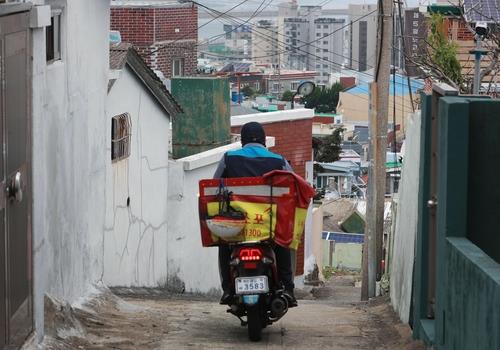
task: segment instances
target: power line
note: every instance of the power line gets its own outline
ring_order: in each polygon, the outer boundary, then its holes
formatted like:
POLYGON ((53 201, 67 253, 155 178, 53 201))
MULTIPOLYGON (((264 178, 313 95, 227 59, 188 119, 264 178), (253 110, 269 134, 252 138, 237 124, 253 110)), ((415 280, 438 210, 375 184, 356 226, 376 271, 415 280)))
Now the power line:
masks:
MULTIPOLYGON (((336 65, 342 67, 342 65, 336 62, 331 61, 322 57, 301 49, 297 47, 297 50, 303 52, 307 55, 315 57, 317 59, 330 63, 330 65, 336 65)), ((258 36, 270 38, 278 43, 278 45, 285 46, 290 46, 277 39, 265 34, 258 31, 255 31, 258 36)), ((216 57, 220 57, 232 59, 240 59, 238 58, 232 57, 214 54, 203 52, 204 54, 211 55, 216 57)), ((229 17, 233 17, 228 19, 238 24, 238 19, 231 16, 224 16, 224 18, 229 17)), ((370 74, 362 72, 358 72, 359 74, 363 74, 367 76, 372 77, 370 74)), ((271 57, 275 55, 260 56, 258 57, 271 57)), ((361 90, 368 93, 368 91, 358 86, 361 90)), ((397 82, 397 84, 405 86, 405 84, 397 82)), ((361 96, 352 94, 361 98, 361 96)), ((353 22, 349 22, 350 26, 353 22)), ((340 56, 346 58, 345 56, 339 55, 340 56)), ((321 36, 320 40, 323 38, 321 36)), ((253 58, 258 58, 257 56, 253 58)), ((369 99, 364 99, 367 101, 369 99)), ((302 47, 306 45, 300 46, 302 47)))
MULTIPOLYGON (((206 43, 207 45, 212 39, 216 39, 223 36, 235 31, 243 26, 249 22, 254 18, 264 11, 272 2, 274 0, 269 0, 269 1, 266 6, 264 6, 259 12, 259 9, 263 6, 266 1, 267 0, 263 0, 259 6, 252 14, 249 18, 242 23, 236 27, 233 28, 229 31, 225 32, 221 34, 208 39, 206 43)), ((197 3, 193 1, 193 3, 199 4, 197 3)))
MULTIPOLYGON (((316 39, 297 47, 293 47, 296 49, 299 49, 305 46, 311 45, 313 43, 317 42, 338 32, 346 28, 354 23, 359 21, 363 19, 376 12, 378 10, 374 10, 363 16, 333 31, 325 36, 316 39)), ((279 55, 287 52, 287 50, 284 50, 277 53, 270 55, 261 56, 257 57, 253 57, 254 59, 257 58, 267 58, 267 57, 279 55)), ((210 10, 215 13, 219 13, 221 12, 214 9, 212 9, 208 8, 210 7, 202 6, 210 10)), ((232 16, 228 15, 228 17, 232 17, 234 21, 235 20, 239 20, 238 19, 232 16)), ((224 15, 222 15, 218 17, 222 17, 224 15)))
MULTIPOLYGON (((205 26, 214 21, 218 18, 224 15, 225 15, 231 11, 247 2, 248 2, 248 0, 244 0, 232 7, 228 10, 224 12, 221 12, 219 16, 214 18, 200 26, 199 25, 196 29, 189 32, 180 38, 176 39, 173 41, 168 43, 167 46, 164 46, 151 51, 151 52, 148 53, 151 55, 157 52, 166 47, 176 43, 181 40, 185 39, 191 35, 195 33, 198 33, 199 29, 203 28, 205 26)), ((194 5, 196 3, 192 1, 191 1, 184 1, 187 2, 193 2, 194 5)))

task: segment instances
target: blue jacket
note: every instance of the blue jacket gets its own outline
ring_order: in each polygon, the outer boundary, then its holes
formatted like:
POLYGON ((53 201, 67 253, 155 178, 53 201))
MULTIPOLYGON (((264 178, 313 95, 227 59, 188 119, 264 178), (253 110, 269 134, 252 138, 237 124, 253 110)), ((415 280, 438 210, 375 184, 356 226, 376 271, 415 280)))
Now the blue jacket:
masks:
POLYGON ((226 152, 220 161, 217 169, 213 178, 254 177, 261 176, 270 171, 275 170, 286 170, 293 171, 289 164, 281 155, 271 152, 264 146, 258 143, 249 143, 238 150, 226 152))

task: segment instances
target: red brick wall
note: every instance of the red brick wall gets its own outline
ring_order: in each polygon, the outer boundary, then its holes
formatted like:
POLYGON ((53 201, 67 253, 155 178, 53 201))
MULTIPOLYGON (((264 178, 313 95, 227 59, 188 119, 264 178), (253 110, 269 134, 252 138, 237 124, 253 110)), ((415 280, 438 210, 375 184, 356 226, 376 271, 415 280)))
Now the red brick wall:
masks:
POLYGON ((181 8, 160 8, 155 10, 155 41, 178 40, 198 40, 198 32, 197 28, 198 24, 197 17, 198 19, 198 12, 197 7, 183 7, 181 8), (177 28, 179 32, 175 32, 177 28))
POLYGON ((112 8, 110 20, 111 24, 111 30, 116 30, 120 31, 122 41, 139 45, 151 45, 154 41, 154 10, 150 8, 112 8))
MULTIPOLYGON (((283 155, 288 161, 296 173, 305 178, 306 162, 312 160, 312 119, 306 119, 302 120, 283 121, 272 123, 263 124, 267 136, 275 136, 275 146, 270 149, 274 152, 283 155)), ((304 243, 303 240, 297 251, 297 262, 296 275, 303 275, 304 271, 304 243)), ((241 126, 231 128, 231 133, 240 133, 241 126)))
POLYGON ((121 31, 122 41, 132 43, 151 68, 155 70, 160 70, 169 79, 172 75, 172 62, 174 58, 182 58, 184 62, 184 75, 189 76, 195 74, 197 68, 198 10, 196 6, 168 8, 122 8, 112 7, 111 12, 111 29, 121 31))

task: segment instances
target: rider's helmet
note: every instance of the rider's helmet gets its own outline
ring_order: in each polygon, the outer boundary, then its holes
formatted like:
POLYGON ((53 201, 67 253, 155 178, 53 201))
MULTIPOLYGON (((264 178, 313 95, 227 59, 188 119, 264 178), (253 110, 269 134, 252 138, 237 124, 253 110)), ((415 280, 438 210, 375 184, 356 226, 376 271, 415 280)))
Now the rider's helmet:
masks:
POLYGON ((241 142, 243 146, 248 143, 259 143, 265 146, 266 141, 266 137, 265 132, 261 124, 257 122, 250 122, 243 125, 240 132, 241 136, 241 142))

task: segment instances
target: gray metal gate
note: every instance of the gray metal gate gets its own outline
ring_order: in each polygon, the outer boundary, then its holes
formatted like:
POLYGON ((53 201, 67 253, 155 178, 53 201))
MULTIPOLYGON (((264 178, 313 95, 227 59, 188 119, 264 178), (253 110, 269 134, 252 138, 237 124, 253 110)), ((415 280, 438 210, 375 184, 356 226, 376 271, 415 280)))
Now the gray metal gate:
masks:
POLYGON ((32 313, 31 238, 31 146, 30 97, 30 59, 29 49, 30 45, 29 16, 27 12, 0 17, 0 75, 1 79, 0 108, 0 186, 0 349, 19 347, 33 329, 32 313))

